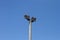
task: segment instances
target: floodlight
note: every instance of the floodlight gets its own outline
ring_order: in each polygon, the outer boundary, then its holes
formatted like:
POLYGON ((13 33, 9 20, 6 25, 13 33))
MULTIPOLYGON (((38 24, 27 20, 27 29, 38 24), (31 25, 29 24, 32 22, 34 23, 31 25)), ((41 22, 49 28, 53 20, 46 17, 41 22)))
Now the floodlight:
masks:
POLYGON ((30 21, 30 16, 26 15, 24 15, 25 19, 28 19, 26 20, 30 21))
POLYGON ((32 17, 31 19, 31 23, 32 22, 36 21, 36 18, 32 17))

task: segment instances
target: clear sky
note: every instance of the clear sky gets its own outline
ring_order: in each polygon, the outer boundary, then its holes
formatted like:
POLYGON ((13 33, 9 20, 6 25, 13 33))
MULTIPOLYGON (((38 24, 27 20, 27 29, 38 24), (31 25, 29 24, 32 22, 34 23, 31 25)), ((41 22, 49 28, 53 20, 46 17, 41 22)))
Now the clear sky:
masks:
POLYGON ((33 30, 32 35, 32 39, 35 40, 60 40, 60 0, 0 0, 0 40, 28 40, 28 28, 29 24, 28 26, 28 21, 24 19, 24 14, 27 14, 31 16, 32 17, 33 16, 37 18, 36 22, 34 22, 32 26, 33 26, 32 29, 33 27, 32 32, 33 30))

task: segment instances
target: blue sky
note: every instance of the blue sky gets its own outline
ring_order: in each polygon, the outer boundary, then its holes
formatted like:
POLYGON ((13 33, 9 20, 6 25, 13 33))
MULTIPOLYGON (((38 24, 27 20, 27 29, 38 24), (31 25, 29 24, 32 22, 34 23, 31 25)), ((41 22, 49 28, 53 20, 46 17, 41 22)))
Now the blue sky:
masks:
POLYGON ((60 0, 0 0, 0 40, 28 40, 28 25, 29 27, 27 20, 24 19, 24 14, 27 14, 31 16, 32 17, 33 16, 37 18, 36 22, 34 22, 32 26, 33 26, 32 29, 33 27, 32 32, 33 30, 32 35, 32 39, 35 40, 60 40, 60 0))

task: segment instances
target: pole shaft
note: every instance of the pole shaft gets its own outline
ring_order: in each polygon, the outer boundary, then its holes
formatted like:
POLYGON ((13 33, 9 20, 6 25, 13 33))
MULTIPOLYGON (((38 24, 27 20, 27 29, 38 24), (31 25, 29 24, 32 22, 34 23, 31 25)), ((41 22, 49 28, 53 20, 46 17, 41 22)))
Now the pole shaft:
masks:
POLYGON ((32 40, 32 22, 30 20, 29 27, 29 40, 32 40))

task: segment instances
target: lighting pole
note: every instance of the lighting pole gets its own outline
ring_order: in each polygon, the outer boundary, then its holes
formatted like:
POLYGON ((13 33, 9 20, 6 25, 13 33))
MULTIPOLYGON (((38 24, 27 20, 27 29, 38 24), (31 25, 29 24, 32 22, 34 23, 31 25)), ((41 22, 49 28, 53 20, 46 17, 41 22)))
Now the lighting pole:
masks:
POLYGON ((31 19, 30 16, 26 15, 24 15, 25 19, 27 19, 29 22, 29 40, 32 40, 32 24, 35 20, 36 22, 36 18, 32 17, 31 19))

